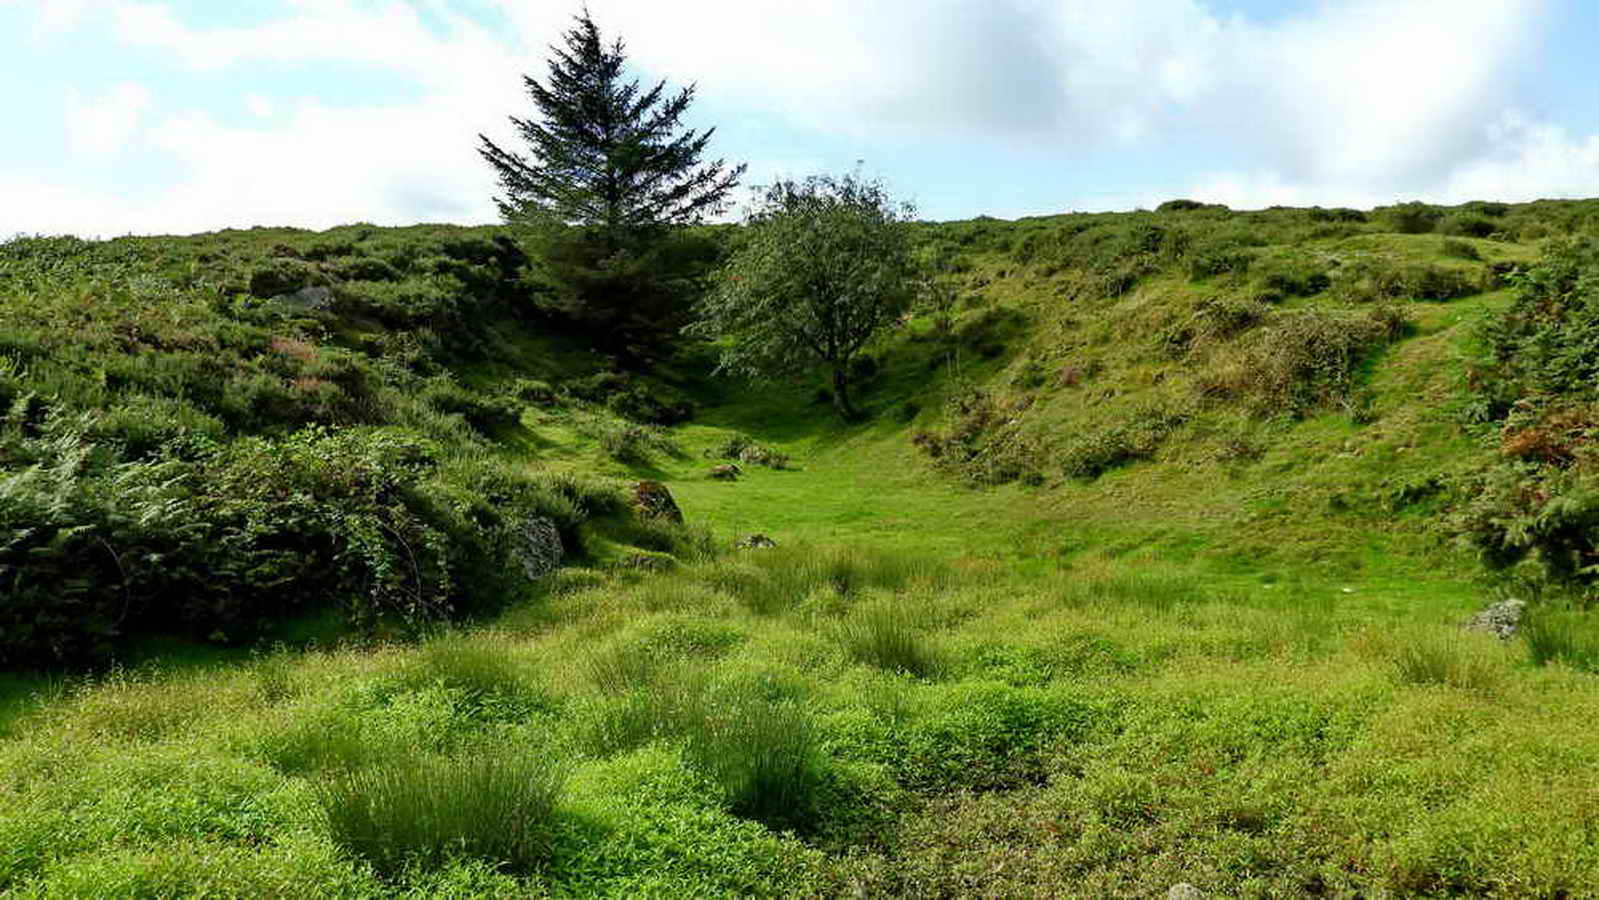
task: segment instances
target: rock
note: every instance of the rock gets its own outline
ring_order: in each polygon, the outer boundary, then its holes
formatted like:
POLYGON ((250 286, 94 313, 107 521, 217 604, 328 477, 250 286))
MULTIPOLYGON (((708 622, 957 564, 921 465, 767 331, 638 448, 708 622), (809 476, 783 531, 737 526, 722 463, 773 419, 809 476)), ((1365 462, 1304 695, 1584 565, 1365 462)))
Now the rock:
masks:
POLYGON ((1518 599, 1511 598, 1491 605, 1472 618, 1464 627, 1468 630, 1488 632, 1503 640, 1513 637, 1517 632, 1525 611, 1526 604, 1518 599))
POLYGON ((316 286, 302 288, 292 293, 273 296, 268 302, 270 308, 278 311, 290 313, 299 312, 320 311, 328 309, 333 305, 334 297, 333 293, 329 288, 316 286))
POLYGON ((670 570, 674 564, 674 560, 669 556, 639 552, 628 555, 621 562, 622 567, 652 572, 662 572, 670 570))
POLYGON ((1204 900, 1205 894, 1196 887, 1188 883, 1179 883, 1168 889, 1167 900, 1204 900))
POLYGON ((774 540, 763 534, 755 533, 739 539, 735 543, 735 547, 739 549, 753 549, 774 548, 778 546, 774 540))
POLYGON ((711 478, 719 480, 732 481, 737 480, 742 473, 740 468, 737 465, 729 463, 715 466, 711 470, 709 474, 711 478))
POLYGON ((645 480, 636 483, 633 488, 633 507, 637 515, 642 519, 663 519, 681 525, 684 520, 683 514, 666 486, 659 481, 645 480))
POLYGON ((564 557, 564 553, 558 529, 553 520, 542 516, 534 516, 527 520, 518 533, 515 553, 529 581, 537 581, 558 569, 564 557))

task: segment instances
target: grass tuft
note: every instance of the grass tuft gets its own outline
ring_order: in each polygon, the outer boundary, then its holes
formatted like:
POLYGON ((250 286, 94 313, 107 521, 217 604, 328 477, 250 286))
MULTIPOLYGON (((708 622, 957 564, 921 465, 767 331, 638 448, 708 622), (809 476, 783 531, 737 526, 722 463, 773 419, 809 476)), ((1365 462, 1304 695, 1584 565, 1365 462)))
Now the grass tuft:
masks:
POLYGON ((1526 616, 1521 628, 1529 658, 1534 665, 1545 666, 1557 662, 1582 671, 1599 673, 1599 628, 1595 627, 1590 615, 1579 611, 1554 609, 1535 609, 1526 616))
POLYGON ((839 632, 840 641, 856 661, 891 672, 908 674, 918 678, 936 678, 945 670, 945 664, 941 655, 921 631, 914 611, 904 603, 874 604, 858 612, 845 622, 839 632))
POLYGON ((498 748, 455 758, 406 758, 371 767, 337 773, 316 784, 316 798, 326 830, 337 844, 372 865, 381 875, 395 876, 411 865, 434 869, 454 857, 476 857, 521 872, 532 870, 543 858, 555 824, 556 806, 566 778, 562 767, 513 748, 498 748))
POLYGON ((1497 649, 1463 635, 1440 636, 1416 634, 1400 645, 1395 654, 1394 663, 1397 678, 1401 683, 1415 685, 1442 685, 1468 691, 1489 692, 1498 685, 1504 672, 1504 659, 1497 649))

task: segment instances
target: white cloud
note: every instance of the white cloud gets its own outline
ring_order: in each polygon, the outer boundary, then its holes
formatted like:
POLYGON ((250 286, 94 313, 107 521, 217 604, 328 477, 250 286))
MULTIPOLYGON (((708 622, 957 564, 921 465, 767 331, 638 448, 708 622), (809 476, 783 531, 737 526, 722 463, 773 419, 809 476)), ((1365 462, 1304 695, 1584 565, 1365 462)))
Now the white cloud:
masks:
POLYGON ((1577 137, 1557 125, 1531 123, 1511 115, 1491 130, 1495 143, 1494 151, 1480 159, 1468 162, 1451 173, 1444 195, 1451 200, 1491 199, 1521 201, 1544 198, 1599 197, 1599 136, 1577 137))
POLYGON ((111 88, 102 98, 88 99, 76 93, 71 98, 66 114, 69 147, 76 153, 93 157, 108 156, 121 150, 134 135, 152 101, 151 93, 142 85, 134 82, 122 82, 111 88))
MULTIPOLYGON (((746 109, 789 129, 845 137, 855 145, 992 147, 999 142, 1062 165, 1091 165, 1132 149, 1173 166, 1151 179, 1167 185, 1191 176, 1200 152, 1214 174, 1193 179, 1193 194, 1241 205, 1296 203, 1370 205, 1410 196, 1437 197, 1599 193, 1594 174, 1599 140, 1516 118, 1515 75, 1528 59, 1547 0, 1328 0, 1300 15, 1265 24, 1217 14, 1204 0, 783 0, 699 0, 689 17, 680 5, 647 0, 590 0, 589 7, 607 35, 625 35, 632 62, 679 85, 694 81, 719 110, 746 109)), ((491 0, 513 28, 469 18, 454 0, 287 0, 278 19, 252 27, 202 27, 164 2, 105 0, 103 18, 123 41, 197 73, 320 65, 368 67, 414 88, 406 99, 344 108, 262 91, 237 100, 254 118, 228 125, 222 110, 192 109, 151 122, 148 98, 123 87, 72 116, 74 147, 108 153, 134 133, 145 133, 189 173, 158 205, 125 213, 148 228, 184 230, 257 223, 322 225, 345 221, 492 220, 492 178, 473 150, 478 131, 510 144, 506 115, 528 112, 520 75, 544 76, 543 50, 569 26, 577 3, 491 0)), ((818 163, 812 147, 752 147, 751 183, 807 172, 818 163)), ((1148 193, 1124 174, 1091 195, 1039 200, 1060 207, 1142 202, 1148 193)), ((927 202, 940 192, 936 182, 908 185, 927 202)), ((70 190, 54 192, 67 208, 83 198, 70 190)))
POLYGON ((29 41, 38 47, 53 48, 66 35, 79 27, 94 8, 94 0, 0 0, 0 7, 15 6, 25 11, 31 17, 31 25, 27 33, 29 41))

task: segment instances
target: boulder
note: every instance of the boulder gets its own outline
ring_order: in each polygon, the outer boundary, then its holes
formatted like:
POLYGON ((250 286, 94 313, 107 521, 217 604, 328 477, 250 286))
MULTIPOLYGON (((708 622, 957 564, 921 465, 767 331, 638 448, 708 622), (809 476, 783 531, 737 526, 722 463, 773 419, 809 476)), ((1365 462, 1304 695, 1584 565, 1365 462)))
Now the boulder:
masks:
POLYGON ((1204 900, 1205 895, 1200 889, 1188 883, 1179 883, 1168 889, 1167 900, 1204 900))
POLYGON ((1516 634, 1525 611, 1525 602, 1512 598, 1491 605, 1472 618, 1465 626, 1466 630, 1481 631, 1491 633, 1502 640, 1507 640, 1516 634))
POLYGON ((739 539, 734 543, 737 549, 753 549, 774 548, 778 546, 774 540, 763 534, 755 533, 739 539))
POLYGON ((635 513, 642 519, 662 519, 681 525, 684 520, 683 514, 666 486, 659 481, 645 480, 636 483, 633 488, 633 498, 632 503, 635 513))
POLYGON ((542 516, 533 516, 528 519, 518 531, 515 552, 517 559, 529 581, 537 581, 558 569, 564 557, 564 552, 558 528, 552 519, 542 516))
POLYGON ((668 555, 639 552, 630 554, 621 561, 621 567, 651 572, 662 572, 669 571, 674 565, 674 559, 668 555))
POLYGON ((292 293, 276 295, 267 302, 270 309, 286 313, 294 313, 326 310, 332 307, 334 300, 333 292, 328 287, 313 286, 302 288, 292 293))
POLYGON ((741 470, 737 465, 729 463, 715 466, 710 470, 709 477, 719 480, 736 481, 741 474, 741 470))

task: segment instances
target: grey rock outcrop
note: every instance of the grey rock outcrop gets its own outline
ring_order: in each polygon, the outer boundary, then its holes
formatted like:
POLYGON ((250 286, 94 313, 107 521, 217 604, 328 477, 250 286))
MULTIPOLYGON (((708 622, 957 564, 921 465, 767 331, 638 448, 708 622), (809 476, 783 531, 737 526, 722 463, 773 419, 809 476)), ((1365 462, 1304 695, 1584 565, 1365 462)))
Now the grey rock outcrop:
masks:
POLYGON ((1522 600, 1511 598, 1492 604, 1472 618, 1465 626, 1467 630, 1488 632, 1503 640, 1513 637, 1518 631, 1525 612, 1526 605, 1522 600))
POLYGON ((537 581, 558 569, 564 557, 564 551, 558 529, 554 521, 541 515, 529 518, 518 532, 515 553, 524 573, 530 581, 537 581))
POLYGON ((774 540, 763 534, 755 533, 739 539, 735 543, 736 549, 755 549, 774 548, 778 546, 774 540))
POLYGON ((333 292, 328 287, 313 286, 302 288, 292 293, 276 295, 267 301, 268 309, 288 313, 322 311, 332 307, 334 300, 333 292))
POLYGON ((681 510, 667 487, 659 481, 646 480, 637 482, 633 488, 632 507, 640 519, 663 519, 680 525, 684 520, 681 510))

